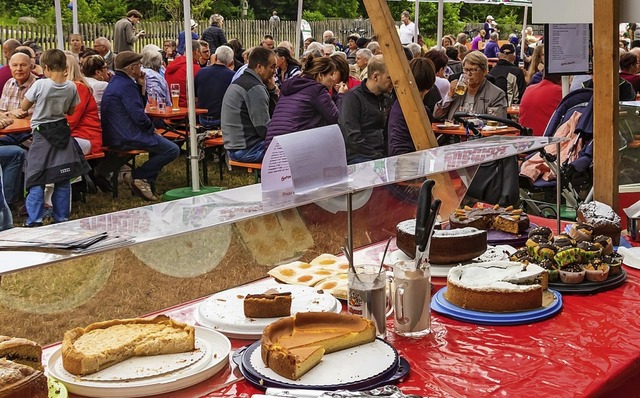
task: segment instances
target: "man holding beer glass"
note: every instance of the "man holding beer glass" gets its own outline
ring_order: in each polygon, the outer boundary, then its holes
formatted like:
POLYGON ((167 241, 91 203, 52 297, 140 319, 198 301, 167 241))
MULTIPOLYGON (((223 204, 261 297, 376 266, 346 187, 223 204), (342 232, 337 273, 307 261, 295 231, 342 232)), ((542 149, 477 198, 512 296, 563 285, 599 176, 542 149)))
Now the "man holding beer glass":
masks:
POLYGON ((434 109, 434 117, 438 119, 452 119, 455 112, 470 112, 478 114, 485 114, 489 113, 496 116, 506 118, 507 116, 507 102, 505 93, 498 87, 493 84, 486 79, 488 71, 488 61, 485 55, 478 51, 474 51, 467 54, 463 60, 463 72, 459 79, 452 81, 450 87, 449 91, 436 105, 434 109))

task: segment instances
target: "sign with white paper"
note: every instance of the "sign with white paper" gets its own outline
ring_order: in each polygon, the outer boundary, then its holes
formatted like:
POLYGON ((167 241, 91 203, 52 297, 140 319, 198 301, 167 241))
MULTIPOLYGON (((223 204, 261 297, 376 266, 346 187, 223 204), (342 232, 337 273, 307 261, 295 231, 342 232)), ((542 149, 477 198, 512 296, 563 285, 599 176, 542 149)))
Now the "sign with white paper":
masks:
POLYGON ((265 155, 262 165, 262 188, 263 192, 275 191, 302 194, 318 188, 345 182, 347 181, 346 151, 341 131, 337 125, 327 126, 274 137, 265 155))

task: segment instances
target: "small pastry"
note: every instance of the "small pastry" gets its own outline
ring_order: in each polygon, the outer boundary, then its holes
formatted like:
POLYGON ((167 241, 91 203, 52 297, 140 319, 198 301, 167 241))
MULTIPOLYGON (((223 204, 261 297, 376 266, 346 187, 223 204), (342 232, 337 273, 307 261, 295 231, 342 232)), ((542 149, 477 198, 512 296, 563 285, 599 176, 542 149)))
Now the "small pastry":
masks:
POLYGON ((561 269, 568 265, 582 262, 584 250, 579 248, 575 248, 571 247, 558 251, 554 257, 555 261, 561 269))
POLYGON ((593 226, 589 224, 583 223, 574 224, 569 231, 569 235, 578 242, 590 240, 593 233, 593 226))
POLYGON ((606 280, 608 276, 610 268, 609 265, 599 259, 596 259, 591 262, 587 264, 583 267, 586 273, 585 277, 588 281, 597 282, 601 282, 606 280))
POLYGON ((553 244, 560 250, 564 248, 567 248, 575 246, 576 241, 569 236, 570 235, 565 234, 562 234, 555 236, 553 240, 553 244))
POLYGON ((550 242, 553 236, 553 234, 550 228, 546 227, 539 227, 532 229, 529 233, 528 238, 530 238, 537 235, 538 236, 542 236, 545 240, 546 242, 550 242))
POLYGON ((600 235, 593 238, 593 242, 595 245, 599 245, 602 249, 602 254, 605 255, 611 255, 613 252, 613 245, 612 238, 608 236, 602 235, 600 235))
POLYGON ((583 282, 585 278, 586 273, 582 266, 578 264, 572 264, 565 267, 560 268, 559 271, 560 280, 564 283, 571 284, 577 284, 583 282))
POLYGON ((512 254, 509 257, 510 260, 513 261, 521 262, 525 264, 528 264, 529 262, 533 262, 533 258, 529 255, 528 249, 523 247, 517 250, 512 254))
POLYGON ((558 268, 556 264, 552 259, 548 259, 541 262, 539 264, 541 267, 547 270, 549 278, 549 282, 557 282, 559 279, 559 272, 558 268))
POLYGON ((623 256, 617 253, 613 253, 610 255, 606 255, 602 257, 602 261, 609 265, 609 276, 616 276, 622 273, 622 266, 623 256))
POLYGON ((539 235, 534 235, 530 237, 529 237, 527 241, 526 242, 526 246, 530 255, 535 258, 536 258, 536 253, 540 244, 549 242, 543 236, 539 235))
POLYGON ((602 255, 602 250, 600 246, 586 241, 578 243, 577 247, 583 250, 582 257, 583 261, 588 262, 598 258, 602 255))
POLYGON ((543 243, 538 246, 534 259, 540 263, 545 260, 552 260, 556 254, 558 250, 555 246, 549 243, 543 243))

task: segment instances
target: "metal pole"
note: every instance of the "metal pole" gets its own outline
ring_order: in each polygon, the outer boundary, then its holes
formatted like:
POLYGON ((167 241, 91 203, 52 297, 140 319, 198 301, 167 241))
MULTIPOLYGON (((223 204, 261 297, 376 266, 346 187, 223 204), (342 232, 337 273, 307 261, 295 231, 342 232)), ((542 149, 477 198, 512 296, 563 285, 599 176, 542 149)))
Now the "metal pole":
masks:
MULTIPOLYGON (((347 203, 347 243, 349 254, 350 252, 353 259, 353 226, 352 221, 353 223, 352 216, 352 199, 353 193, 348 193, 346 197, 347 203)), ((355 268, 355 264, 351 264, 354 266, 355 268)))
POLYGON ((561 161, 561 146, 559 141, 556 145, 557 160, 557 169, 558 171, 556 177, 556 191, 557 219, 557 234, 561 234, 561 203, 562 181, 562 175, 560 171, 562 166, 561 161))
POLYGON ((528 16, 528 6, 524 5, 524 15, 523 26, 521 35, 522 39, 521 48, 521 54, 520 58, 523 62, 524 61, 525 53, 524 43, 526 39, 526 32, 528 16))
POLYGON ((300 46, 301 38, 301 26, 303 7, 303 0, 298 0, 297 18, 296 22, 295 45, 295 58, 297 58, 301 56, 301 50, 300 46))
POLYGON ((78 12, 77 8, 78 4, 77 0, 72 0, 72 15, 73 31, 74 35, 79 33, 78 22, 78 12))
POLYGON ((443 18, 444 0, 439 0, 438 3, 437 27, 437 50, 441 50, 442 46, 443 28, 443 18))
POLYGON ((415 0, 414 19, 414 33, 412 42, 416 43, 418 41, 419 29, 419 22, 420 4, 419 6, 420 1, 419 0, 415 0))
POLYGON ((62 20, 61 7, 60 0, 55 0, 54 4, 55 4, 56 27, 56 32, 58 47, 59 49, 64 50, 64 40, 62 24, 62 20))
POLYGON ((190 0, 183 1, 184 15, 185 47, 187 78, 187 90, 189 130, 189 157, 191 164, 191 174, 192 188, 193 192, 200 192, 199 179, 199 162, 197 140, 196 132, 195 128, 196 124, 195 105, 194 73, 193 68, 194 62, 192 49, 192 41, 190 21, 191 16, 190 11, 190 0))

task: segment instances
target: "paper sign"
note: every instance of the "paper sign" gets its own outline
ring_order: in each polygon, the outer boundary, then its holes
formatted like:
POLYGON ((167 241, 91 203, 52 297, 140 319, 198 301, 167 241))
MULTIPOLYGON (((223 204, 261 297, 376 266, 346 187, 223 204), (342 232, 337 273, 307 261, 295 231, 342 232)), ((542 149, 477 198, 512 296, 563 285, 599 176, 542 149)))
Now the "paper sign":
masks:
POLYGON ((550 24, 548 27, 548 34, 545 38, 545 65, 547 74, 558 74, 567 75, 591 72, 590 57, 590 48, 591 34, 589 24, 550 24))
POLYGON ((280 191, 301 194, 323 187, 340 183, 347 181, 346 150, 341 131, 337 125, 327 126, 274 137, 265 155, 262 165, 262 192, 280 191))

